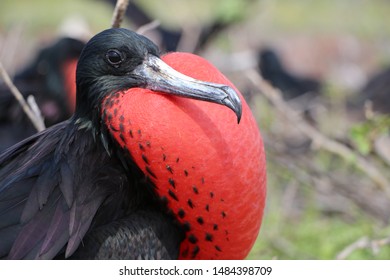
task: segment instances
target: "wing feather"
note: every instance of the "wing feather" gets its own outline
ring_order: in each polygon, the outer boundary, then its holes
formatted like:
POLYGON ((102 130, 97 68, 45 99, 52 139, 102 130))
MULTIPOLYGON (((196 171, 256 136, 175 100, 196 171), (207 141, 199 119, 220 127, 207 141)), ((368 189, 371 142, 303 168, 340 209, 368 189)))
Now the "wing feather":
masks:
MULTIPOLYGON (((94 219, 105 200, 120 205, 125 198, 123 185, 127 178, 121 170, 120 163, 109 157, 105 150, 94 142, 91 132, 79 130, 74 124, 69 121, 50 128, 23 141, 10 148, 0 156, 0 258, 6 257, 11 259, 36 258, 46 259, 55 257, 66 250, 66 256, 71 255, 77 248, 87 232, 93 226, 108 222, 120 215, 114 213, 106 219, 100 220, 94 219), (119 165, 114 168, 114 177, 109 176, 111 165, 119 165), (115 195, 115 199, 109 197, 115 195)), ((119 208, 115 205, 107 208, 119 208)))

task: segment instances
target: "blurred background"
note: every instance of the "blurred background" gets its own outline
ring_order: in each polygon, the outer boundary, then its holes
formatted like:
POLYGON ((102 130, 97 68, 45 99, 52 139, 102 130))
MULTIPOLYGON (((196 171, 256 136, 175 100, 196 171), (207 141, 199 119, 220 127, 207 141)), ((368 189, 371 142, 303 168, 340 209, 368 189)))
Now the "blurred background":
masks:
MULTIPOLYGON (((248 259, 390 259, 390 136, 390 2, 386 0, 227 0, 198 1, 194 0, 131 0, 123 26, 143 33, 166 51, 184 51, 197 53, 211 61, 237 85, 251 107, 261 129, 267 153, 268 185, 267 205, 259 237, 248 259), (264 88, 260 76, 281 91, 264 88)), ((115 0, 74 0, 60 1, 38 0, 0 0, 0 60, 23 94, 34 94, 48 126, 69 117, 73 110, 72 91, 64 75, 69 58, 77 57, 84 43, 94 34, 110 26, 115 0), (36 87, 29 88, 33 79, 36 87), (48 77, 49 72, 58 75, 48 77)), ((0 151, 34 132, 34 128, 22 117, 4 85, 0 81, 0 151)))

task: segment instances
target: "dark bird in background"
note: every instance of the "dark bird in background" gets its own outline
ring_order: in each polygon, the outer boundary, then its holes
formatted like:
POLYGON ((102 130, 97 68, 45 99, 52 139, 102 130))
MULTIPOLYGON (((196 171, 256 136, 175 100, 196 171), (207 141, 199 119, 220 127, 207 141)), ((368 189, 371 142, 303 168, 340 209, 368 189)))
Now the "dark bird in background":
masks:
MULTIPOLYGON (((31 94, 35 99, 44 119, 46 126, 50 126, 67 119, 73 114, 75 103, 75 71, 78 58, 85 44, 77 39, 69 38, 61 38, 53 44, 41 50, 29 65, 15 75, 13 82, 26 99, 31 94)), ((5 85, 0 85, 0 152, 22 140, 34 134, 36 131, 31 122, 24 113, 20 105, 5 85)))
POLYGON ((187 55, 182 56, 173 54, 164 58, 174 67, 215 82, 204 82, 190 78, 172 69, 159 58, 159 50, 150 40, 131 31, 117 28, 105 30, 92 38, 82 52, 77 66, 76 79, 77 92, 75 113, 71 118, 30 137, 6 150, 0 157, 0 258, 17 259, 90 258, 113 259, 238 258, 246 257, 256 238, 260 227, 265 200, 265 161, 263 144, 255 121, 247 105, 240 102, 240 96, 225 77, 204 60, 187 55), (236 118, 225 107, 234 111, 236 118))
POLYGON ((348 106, 351 110, 363 112, 365 103, 370 102, 372 106, 372 111, 384 114, 390 114, 390 68, 386 68, 371 77, 365 85, 353 96, 352 96, 348 102, 348 106))
POLYGON ((301 77, 289 72, 285 67, 277 54, 274 50, 270 49, 264 49, 259 52, 258 57, 258 68, 260 72, 264 79, 268 80, 273 86, 281 90, 284 100, 290 100, 306 94, 310 94, 315 95, 321 92, 321 82, 312 78, 301 77))
MULTIPOLYGON (((265 80, 266 80, 274 87, 280 90, 282 98, 298 112, 299 112, 306 121, 315 126, 317 124, 316 107, 319 98, 321 94, 322 86, 321 82, 313 78, 298 76, 287 69, 284 65, 282 60, 276 51, 271 48, 264 48, 257 51, 257 70, 265 80)), ((311 148, 311 140, 303 136, 292 129, 292 131, 285 131, 285 137, 284 142, 287 148, 285 151, 293 154, 306 152, 311 148)), ((251 103, 254 95, 258 93, 258 89, 250 89, 245 92, 245 97, 248 103, 251 103)))

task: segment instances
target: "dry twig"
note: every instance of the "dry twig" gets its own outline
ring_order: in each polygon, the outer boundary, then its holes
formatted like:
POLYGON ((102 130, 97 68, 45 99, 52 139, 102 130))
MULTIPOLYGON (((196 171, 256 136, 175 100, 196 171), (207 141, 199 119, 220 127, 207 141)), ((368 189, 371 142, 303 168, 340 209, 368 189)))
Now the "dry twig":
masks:
POLYGON ((355 251, 359 249, 371 249, 374 254, 378 254, 379 251, 381 247, 385 246, 390 244, 390 237, 385 238, 377 240, 371 240, 366 236, 359 238, 358 240, 344 248, 336 257, 336 259, 340 260, 345 259, 355 251))
POLYGON ((380 189, 384 191, 386 195, 390 198, 390 183, 373 164, 346 146, 329 138, 310 125, 298 114, 282 99, 280 91, 274 88, 267 82, 254 70, 248 70, 247 76, 251 81, 273 105, 282 115, 304 134, 312 140, 314 146, 325 150, 341 157, 347 161, 352 163, 377 185, 380 189))
POLYGON ((125 13, 129 3, 129 0, 117 0, 117 2, 114 11, 112 21, 112 27, 114 28, 118 28, 121 26, 124 16, 125 13))
POLYGON ((0 63, 0 75, 6 84, 9 88, 11 92, 15 97, 22 107, 22 108, 32 122, 35 128, 39 131, 41 131, 45 129, 45 125, 40 113, 40 112, 37 105, 35 109, 33 109, 28 105, 23 96, 13 83, 11 79, 6 71, 3 66, 1 62, 0 63))

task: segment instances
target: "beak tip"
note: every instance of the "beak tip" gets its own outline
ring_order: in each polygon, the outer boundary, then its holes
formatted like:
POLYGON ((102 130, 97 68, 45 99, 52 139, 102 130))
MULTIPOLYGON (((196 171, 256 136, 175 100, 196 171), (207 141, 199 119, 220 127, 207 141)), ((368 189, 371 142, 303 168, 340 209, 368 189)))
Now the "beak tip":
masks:
POLYGON ((241 110, 238 114, 237 112, 237 124, 239 124, 241 119, 241 110))
POLYGON ((230 108, 233 110, 237 117, 237 124, 239 124, 241 120, 242 116, 242 105, 240 101, 239 101, 233 105, 236 105, 231 107, 233 108, 230 108))
POLYGON ((225 105, 228 107, 236 114, 237 118, 237 123, 239 124, 241 120, 242 114, 242 103, 240 98, 237 92, 231 88, 229 87, 227 91, 226 91, 228 96, 225 100, 225 105))

